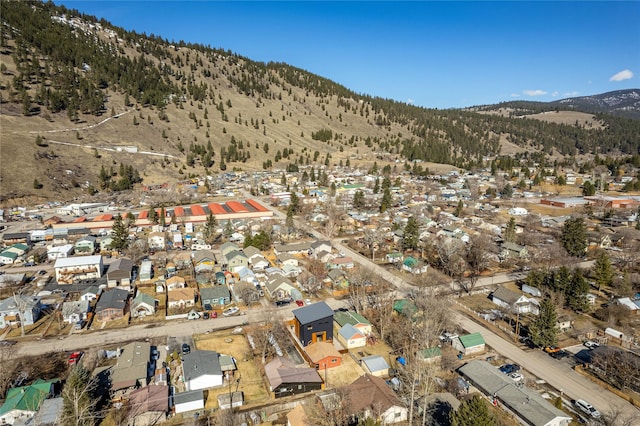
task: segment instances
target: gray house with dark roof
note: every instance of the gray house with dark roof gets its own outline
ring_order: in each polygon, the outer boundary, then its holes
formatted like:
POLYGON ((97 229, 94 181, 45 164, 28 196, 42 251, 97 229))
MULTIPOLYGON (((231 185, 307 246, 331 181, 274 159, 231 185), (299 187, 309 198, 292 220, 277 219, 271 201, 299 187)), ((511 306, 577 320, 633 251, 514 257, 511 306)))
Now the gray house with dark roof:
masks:
POLYGON ((96 304, 95 311, 96 319, 100 321, 107 321, 120 319, 124 316, 129 292, 126 290, 118 288, 113 288, 102 293, 96 304))
POLYGON ((209 287, 200 289, 200 297, 203 307, 206 305, 217 306, 221 306, 230 303, 231 297, 230 292, 226 285, 218 285, 220 286, 209 287))
POLYGON ((127 258, 120 258, 110 264, 107 271, 107 286, 111 288, 116 287, 121 287, 129 290, 131 285, 132 277, 133 262, 127 258))
POLYGON ((296 309, 292 312, 295 318, 294 323, 295 333, 303 346, 320 341, 333 341, 333 310, 324 302, 319 302, 296 309))

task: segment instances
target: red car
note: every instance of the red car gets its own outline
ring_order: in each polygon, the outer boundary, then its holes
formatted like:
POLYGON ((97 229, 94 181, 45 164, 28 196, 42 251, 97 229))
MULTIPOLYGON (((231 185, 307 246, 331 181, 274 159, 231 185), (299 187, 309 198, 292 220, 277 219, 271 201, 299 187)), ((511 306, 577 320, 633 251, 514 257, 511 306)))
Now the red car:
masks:
POLYGON ((83 352, 78 351, 76 352, 71 353, 68 359, 68 364, 71 365, 75 365, 81 358, 83 354, 83 352))
POLYGON ((304 302, 301 300, 296 300, 295 303, 300 307, 304 306, 304 302))

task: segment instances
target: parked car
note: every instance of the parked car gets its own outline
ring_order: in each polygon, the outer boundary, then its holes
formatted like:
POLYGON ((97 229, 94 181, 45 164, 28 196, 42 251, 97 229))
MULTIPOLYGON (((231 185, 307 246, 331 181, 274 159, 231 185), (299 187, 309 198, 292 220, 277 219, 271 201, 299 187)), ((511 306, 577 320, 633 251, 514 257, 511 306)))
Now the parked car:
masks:
POLYGON ((509 377, 516 382, 519 382, 524 380, 524 376, 520 373, 514 372, 516 373, 513 373, 509 374, 509 377))
POLYGON ((239 312, 239 308, 235 307, 231 307, 226 309, 222 312, 223 316, 232 316, 239 312))
POLYGON ((84 352, 78 351, 71 353, 68 359, 68 364, 70 365, 74 365, 78 363, 82 357, 83 353, 84 352))
POLYGON ((578 409, 596 419, 601 417, 601 415, 599 411, 589 403, 584 400, 579 399, 575 401, 575 404, 578 409))
POLYGON ((291 302, 291 300, 279 300, 275 302, 275 305, 278 307, 286 306, 290 304, 291 302))
POLYGON ((584 341, 584 346, 588 348, 589 349, 595 349, 595 348, 600 346, 598 342, 592 341, 586 341, 585 343, 584 341))
POLYGON ((210 314, 208 312, 204 312, 203 315, 203 319, 205 319, 206 320, 210 318, 210 314))
POLYGON ((295 302, 297 306, 301 307, 304 306, 304 302, 301 300, 296 300, 295 302))
POLYGON ((546 347, 545 346, 544 351, 550 354, 553 353, 557 352, 561 350, 559 347, 546 347))
POLYGON ((520 367, 516 364, 505 364, 499 368, 502 373, 509 374, 514 373, 520 370, 520 367))
POLYGON ((190 345, 186 343, 183 343, 182 346, 182 354, 185 355, 190 353, 190 345))
POLYGON ((559 351, 551 353, 549 355, 556 359, 560 359, 571 356, 570 352, 563 350, 559 350, 559 351))
POLYGON ((40 275, 41 275, 41 276, 46 274, 48 272, 45 270, 41 270, 37 273, 40 275))

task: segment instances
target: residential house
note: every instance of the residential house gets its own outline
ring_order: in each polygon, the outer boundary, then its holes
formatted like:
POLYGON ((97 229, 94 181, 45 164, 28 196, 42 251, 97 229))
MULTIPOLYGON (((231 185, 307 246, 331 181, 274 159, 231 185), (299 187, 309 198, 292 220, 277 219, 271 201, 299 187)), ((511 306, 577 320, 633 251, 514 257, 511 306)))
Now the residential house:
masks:
POLYGON ((299 266, 299 259, 294 256, 287 253, 279 254, 276 258, 276 263, 280 266, 288 265, 295 266, 295 267, 299 266))
POLYGON ((155 298, 148 294, 138 290, 137 294, 131 302, 131 316, 134 318, 143 318, 147 316, 154 315, 156 311, 156 302, 155 298))
POLYGON ((235 300, 239 303, 243 303, 246 305, 259 301, 261 295, 261 291, 253 284, 246 282, 241 281, 233 285, 233 292, 235 300))
POLYGON ((391 263, 395 264, 400 263, 404 260, 403 254, 399 252, 393 252, 385 255, 385 259, 387 263, 391 263))
POLYGON ((108 267, 107 274, 107 287, 111 288, 116 287, 123 288, 127 290, 131 290, 132 280, 133 263, 130 259, 122 257, 114 261, 108 267))
POLYGON ((26 326, 34 324, 40 317, 43 307, 40 301, 40 297, 16 294, 0 301, 0 329, 21 324, 26 326))
POLYGON ((225 285, 226 283, 226 278, 225 273, 218 271, 219 272, 215 272, 215 284, 220 285, 225 285))
POLYGON ((112 288, 103 292, 97 302, 95 308, 95 318, 99 321, 111 321, 123 318, 126 312, 127 304, 129 293, 127 290, 119 288, 112 288))
POLYGON ((525 246, 522 246, 514 243, 508 242, 504 242, 502 245, 502 250, 499 257, 503 260, 510 259, 528 259, 529 256, 528 251, 525 246))
POLYGON ((204 393, 202 389, 177 393, 173 397, 174 409, 176 414, 200 410, 204 409, 205 404, 204 393))
POLYGON ((196 273, 204 271, 213 271, 217 263, 216 257, 214 253, 210 250, 199 250, 194 253, 193 258, 193 262, 196 273))
POLYGON ((311 362, 311 366, 321 371, 341 365, 342 357, 340 353, 331 342, 327 342, 319 341, 310 345, 309 345, 304 348, 306 354, 311 362))
POLYGON ((493 398, 496 403, 504 406, 516 415, 525 424, 536 426, 567 426, 572 423, 573 418, 557 408, 550 402, 546 400, 536 391, 532 390, 525 386, 520 386, 488 362, 480 360, 474 360, 460 367, 459 371, 471 384, 482 392, 488 397, 493 398))
POLYGON ((389 366, 383 356, 377 355, 369 355, 371 356, 366 356, 360 359, 360 362, 364 369, 367 373, 377 377, 388 377, 389 373, 389 366))
POLYGON ((480 353, 486 351, 485 342, 482 336, 479 332, 475 332, 477 333, 473 333, 457 337, 452 340, 452 347, 457 350, 464 355, 470 355, 480 353))
POLYGON ((74 252, 74 245, 70 244, 64 244, 66 245, 52 246, 47 246, 47 258, 49 261, 53 261, 59 258, 66 258, 71 256, 74 252))
POLYGON ((247 267, 240 267, 236 272, 237 276, 238 274, 239 281, 247 282, 251 283, 255 285, 257 283, 257 279, 256 275, 252 270, 247 267))
POLYGON ((274 245, 274 251, 276 255, 287 253, 291 255, 308 255, 311 251, 311 242, 298 242, 300 243, 286 244, 278 244, 274 245))
POLYGON ((33 418, 33 424, 40 426, 57 426, 61 424, 61 420, 63 408, 63 397, 57 397, 43 400, 38 411, 33 418))
POLYGON ((175 275, 166 280, 165 282, 165 286, 168 292, 169 291, 184 288, 188 285, 186 285, 186 280, 184 277, 175 275))
POLYGON ((327 264, 327 269, 337 269, 335 268, 344 269, 352 269, 355 265, 352 257, 348 256, 342 257, 336 257, 331 259, 327 264))
POLYGON ((3 250, 0 254, 0 264, 5 265, 10 265, 15 264, 19 257, 17 253, 9 251, 10 250, 3 250))
POLYGON ((384 425, 396 423, 406 422, 408 418, 408 410, 406 406, 386 383, 383 379, 370 374, 365 374, 349 385, 345 387, 348 397, 349 405, 349 409, 353 417, 359 419, 373 418, 384 425))
POLYGON ((268 294, 272 301, 289 300, 298 300, 302 298, 302 294, 298 289, 294 287, 290 280, 278 274, 269 277, 266 283, 266 288, 268 294))
POLYGON ((249 260, 253 259, 255 257, 264 257, 264 256, 261 251, 257 248, 253 246, 249 246, 244 248, 243 247, 243 251, 249 260))
POLYGON ((89 235, 81 238, 75 243, 74 248, 76 254, 91 255, 95 252, 97 244, 96 242, 97 238, 94 236, 89 235))
POLYGON ((347 290, 349 287, 349 280, 345 272, 340 269, 330 269, 327 274, 327 279, 330 283, 331 287, 334 291, 347 290))
POLYGON ((494 303, 506 309, 510 312, 518 314, 531 313, 537 315, 539 312, 539 307, 537 303, 534 299, 528 299, 525 295, 514 292, 504 287, 498 287, 492 294, 491 296, 494 303))
POLYGON ((559 329, 561 333, 562 332, 565 332, 573 328, 574 321, 570 316, 566 315, 562 315, 557 318, 555 327, 559 329))
POLYGON ((620 298, 616 299, 615 303, 618 305, 623 306, 628 309, 633 315, 637 315, 640 311, 640 306, 633 301, 628 297, 623 297, 625 298, 620 298))
POLYGON ((167 307, 170 309, 182 309, 195 306, 195 289, 186 287, 188 288, 180 288, 167 291, 167 307))
POLYGON ((147 240, 149 249, 157 251, 162 251, 166 250, 166 236, 164 232, 151 232, 149 235, 147 240))
POLYGON ((406 271, 413 274, 419 274, 426 273, 428 269, 428 263, 427 263, 420 259, 417 259, 411 256, 407 256, 402 263, 402 270, 406 271))
POLYGON ((294 317, 294 326, 295 334, 303 346, 320 341, 333 341, 333 310, 324 302, 318 302, 298 308, 292 311, 294 317))
POLYGON ((151 355, 151 348, 149 342, 133 342, 126 345, 118 356, 116 365, 111 368, 110 380, 111 382, 111 390, 115 391, 123 389, 143 387, 147 385, 148 381, 148 365, 151 355))
POLYGON ((221 368, 219 357, 219 353, 215 351, 201 350, 195 350, 190 353, 183 355, 183 375, 186 388, 189 391, 221 386, 223 383, 223 374, 221 368))
POLYGON ((57 284, 70 284, 77 280, 86 279, 96 279, 102 277, 103 265, 103 260, 101 255, 95 255, 91 256, 85 256, 65 258, 58 258, 54 265, 57 284))
POLYGON ((78 301, 67 301, 63 302, 62 307, 62 316, 64 321, 71 324, 75 324, 79 322, 87 320, 87 315, 90 309, 89 300, 80 300, 78 301))
POLYGON ((356 312, 352 311, 338 311, 334 313, 334 320, 341 328, 348 324, 356 328, 363 334, 367 336, 372 334, 372 326, 371 322, 362 315, 356 312))
POLYGON ((274 394, 275 398, 283 397, 322 389, 323 382, 315 368, 296 368, 295 364, 287 358, 281 357, 277 357, 265 365, 265 374, 269 383, 270 391, 274 394))
POLYGON ((243 267, 249 267, 249 261, 246 255, 242 251, 236 250, 229 251, 224 257, 225 261, 226 269, 231 272, 235 272, 243 267))
POLYGON ((100 288, 99 290, 98 286, 93 285, 95 286, 90 286, 84 289, 81 294, 80 299, 81 300, 86 300, 90 302, 95 301, 98 297, 100 293, 100 288))
POLYGON ((310 245, 311 253, 311 257, 316 258, 314 259, 319 259, 319 253, 326 252, 331 253, 333 247, 332 246, 331 242, 327 240, 323 241, 315 241, 310 245))
POLYGON ((250 259, 250 264, 253 271, 262 271, 271 266, 270 262, 263 256, 255 256, 250 259))
POLYGON ((105 236, 100 239, 99 244, 99 248, 101 253, 107 253, 111 251, 112 247, 113 238, 109 236, 105 236))
POLYGON ((129 394, 129 405, 130 409, 127 414, 130 424, 138 426, 151 426, 162 422, 166 419, 169 412, 169 386, 163 385, 157 385, 153 386, 148 386, 137 389, 133 391, 129 394))
POLYGON ((360 347, 365 347, 367 343, 367 335, 352 325, 347 323, 340 328, 338 332, 338 340, 344 347, 348 349, 352 349, 360 347))
POLYGON ((200 299, 203 307, 208 305, 211 307, 207 310, 215 309, 217 307, 221 307, 225 305, 230 303, 231 299, 231 295, 229 289, 225 284, 220 286, 208 287, 200 289, 200 299))
POLYGON ((19 286, 25 284, 26 280, 26 273, 5 273, 0 275, 0 288, 8 286, 19 286))
POLYGON ((7 391, 5 400, 0 409, 0 424, 12 425, 15 424, 27 424, 35 416, 44 400, 53 395, 56 387, 59 383, 58 379, 47 381, 39 379, 30 385, 21 387, 11 388, 7 391))

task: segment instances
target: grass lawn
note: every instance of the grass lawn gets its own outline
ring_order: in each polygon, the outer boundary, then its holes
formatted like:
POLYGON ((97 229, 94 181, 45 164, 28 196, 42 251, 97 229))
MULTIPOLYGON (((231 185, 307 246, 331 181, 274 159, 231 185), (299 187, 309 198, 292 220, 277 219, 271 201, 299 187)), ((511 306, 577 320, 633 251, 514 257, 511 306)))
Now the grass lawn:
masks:
MULTIPOLYGON (((207 334, 194 335, 194 344, 198 350, 214 350, 222 354, 229 355, 235 358, 237 369, 235 376, 232 380, 231 390, 236 391, 234 380, 240 379, 237 390, 243 392, 246 405, 266 402, 271 398, 261 373, 260 360, 250 356, 251 350, 244 334, 231 334, 231 330, 223 330, 207 334)), ((228 384, 225 380, 224 386, 214 389, 209 389, 205 408, 218 408, 217 395, 229 392, 228 384)))

